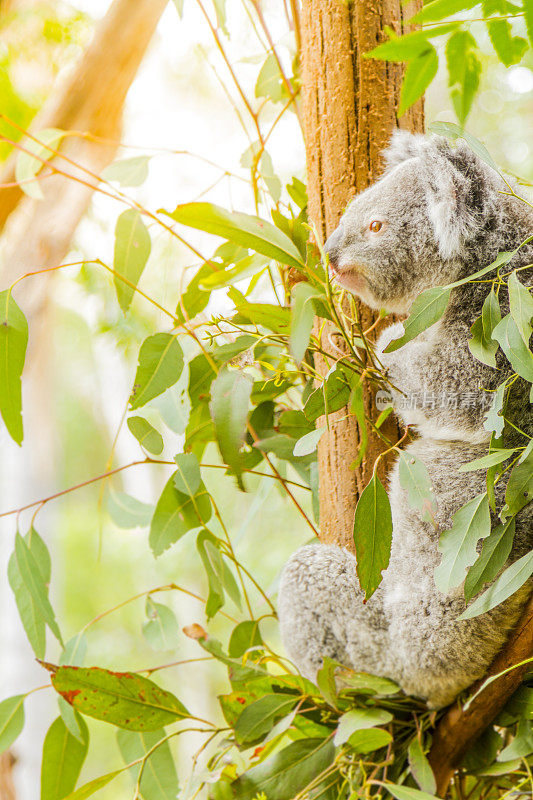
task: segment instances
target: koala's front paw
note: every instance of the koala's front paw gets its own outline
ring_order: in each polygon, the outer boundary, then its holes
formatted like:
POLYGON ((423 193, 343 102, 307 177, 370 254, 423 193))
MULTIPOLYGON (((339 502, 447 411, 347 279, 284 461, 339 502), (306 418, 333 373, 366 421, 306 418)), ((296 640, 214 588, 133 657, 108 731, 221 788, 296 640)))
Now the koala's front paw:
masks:
POLYGON ((384 365, 387 360, 392 358, 394 354, 386 354, 383 352, 390 342, 402 336, 404 332, 404 327, 401 322, 397 322, 384 329, 378 338, 376 344, 376 353, 384 365))

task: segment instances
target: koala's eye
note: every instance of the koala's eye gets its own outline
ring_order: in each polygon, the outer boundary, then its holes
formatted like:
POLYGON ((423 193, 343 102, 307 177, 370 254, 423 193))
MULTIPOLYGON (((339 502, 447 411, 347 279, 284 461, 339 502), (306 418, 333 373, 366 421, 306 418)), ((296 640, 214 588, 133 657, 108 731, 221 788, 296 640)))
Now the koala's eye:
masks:
POLYGON ((382 228, 383 227, 383 223, 379 220, 375 220, 371 222, 369 226, 369 230, 375 233, 379 232, 382 228))

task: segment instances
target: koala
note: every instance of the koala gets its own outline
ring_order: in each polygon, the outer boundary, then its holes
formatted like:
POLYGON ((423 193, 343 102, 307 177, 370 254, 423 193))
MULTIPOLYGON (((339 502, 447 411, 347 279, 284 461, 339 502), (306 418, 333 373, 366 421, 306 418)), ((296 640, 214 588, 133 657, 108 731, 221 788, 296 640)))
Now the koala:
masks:
MULTIPOLYGON (((487 454, 491 434, 483 426, 494 389, 513 371, 500 350, 495 369, 476 360, 469 350, 470 328, 478 317, 492 284, 480 281, 455 287, 442 319, 396 352, 383 353, 388 342, 403 333, 399 322, 384 330, 375 348, 392 386, 392 402, 398 417, 420 435, 405 450, 424 462, 432 484, 436 508, 434 525, 409 505, 406 491, 400 486, 398 464, 392 471, 388 488, 394 526, 391 559, 380 586, 365 605, 356 574, 356 558, 343 548, 319 544, 303 547, 292 556, 282 572, 278 602, 281 634, 288 653, 304 675, 313 680, 326 655, 349 667, 395 680, 406 693, 423 699, 433 709, 448 705, 459 693, 483 675, 515 624, 532 589, 529 583, 498 607, 469 621, 457 619, 466 607, 462 585, 444 595, 435 586, 434 571, 442 559, 438 549, 439 534, 451 527, 454 512, 485 489, 485 471, 459 473, 459 466, 487 454)), ((397 132, 384 154, 386 167, 380 179, 351 202, 325 247, 335 281, 373 308, 406 314, 417 295, 424 289, 459 281, 491 263, 501 251, 515 250, 533 231, 533 211, 524 203, 500 192, 506 187, 498 174, 476 156, 461 139, 455 146, 443 138, 397 132)), ((524 444, 524 439, 512 425, 533 436, 533 417, 527 382, 515 380, 507 406, 503 445, 524 444)), ((524 555, 533 546, 533 506, 528 504, 516 517, 516 532, 507 565, 524 555)), ((502 272, 533 263, 532 243, 521 248, 502 272)), ((504 502, 505 487, 497 483, 495 523, 504 502)), ((519 279, 529 287, 533 282, 532 269, 523 269, 519 279)), ((503 315, 509 311, 506 286, 499 293, 503 315)))

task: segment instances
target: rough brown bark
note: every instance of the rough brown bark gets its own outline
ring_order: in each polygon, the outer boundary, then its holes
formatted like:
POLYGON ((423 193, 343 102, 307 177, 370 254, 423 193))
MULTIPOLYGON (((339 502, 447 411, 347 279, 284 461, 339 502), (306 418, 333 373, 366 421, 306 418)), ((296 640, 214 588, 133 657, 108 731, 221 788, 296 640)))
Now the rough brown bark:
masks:
MULTIPOLYGON (((496 717, 512 694, 520 685, 525 674, 532 665, 528 663, 511 670, 490 684, 475 698, 465 712, 459 704, 452 705, 440 722, 434 734, 429 758, 437 783, 437 793, 440 798, 445 796, 454 773, 466 752, 496 717)), ((532 657, 533 653, 533 598, 532 598, 503 650, 497 655, 484 679, 471 688, 472 695, 480 685, 491 676, 497 675, 507 669, 532 657)))
MULTIPOLYGON (((418 0, 407 8, 398 0, 360 0, 350 3, 339 0, 304 0, 301 14, 304 127, 306 144, 310 219, 324 240, 334 230, 347 203, 355 193, 365 189, 378 175, 381 167, 380 154, 394 129, 400 127, 415 131, 423 131, 423 107, 421 101, 399 120, 397 114, 402 74, 402 65, 363 58, 363 54, 371 50, 385 39, 384 28, 388 24, 398 33, 402 33, 404 22, 422 3, 418 0)), ((350 469, 359 449, 360 433, 353 417, 340 421, 348 413, 344 409, 330 416, 330 431, 322 437, 319 447, 321 541, 353 547, 352 533, 354 510, 358 497, 371 476, 375 459, 385 448, 380 439, 369 431, 369 442, 366 455, 359 469, 350 469)), ((376 314, 361 304, 357 304, 361 322, 365 330, 376 320, 376 314)), ((374 420, 378 415, 372 392, 368 386, 365 393, 365 411, 374 420)), ((394 442, 400 435, 396 422, 390 417, 382 431, 394 442)), ((337 359, 339 354, 329 344, 327 330, 322 337, 323 347, 337 359)), ((323 372, 328 369, 322 361, 317 367, 323 372)), ((389 465, 383 460, 381 476, 389 465)))

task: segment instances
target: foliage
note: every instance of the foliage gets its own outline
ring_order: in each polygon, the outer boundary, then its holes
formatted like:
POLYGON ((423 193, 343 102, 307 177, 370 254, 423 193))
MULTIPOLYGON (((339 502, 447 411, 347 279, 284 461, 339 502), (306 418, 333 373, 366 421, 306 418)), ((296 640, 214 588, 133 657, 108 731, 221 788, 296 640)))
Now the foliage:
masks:
MULTIPOLYGON (((370 425, 364 414, 363 380, 376 389, 388 386, 357 312, 333 285, 309 233, 304 183, 296 176, 283 188, 274 172, 257 112, 252 112, 260 137, 242 156, 248 170, 257 214, 244 214, 202 201, 152 212, 118 190, 114 196, 129 207, 117 217, 113 255, 83 266, 80 275, 111 273, 116 306, 129 324, 137 295, 166 319, 147 332, 140 344, 125 423, 141 450, 139 463, 170 472, 155 507, 112 487, 106 496, 107 512, 124 529, 149 527, 148 540, 153 556, 161 559, 179 540, 187 538, 204 573, 205 596, 201 599, 209 630, 190 619, 183 632, 197 643, 201 656, 217 663, 227 676, 217 720, 204 719, 181 694, 179 681, 169 691, 151 678, 153 669, 128 670, 117 653, 113 670, 93 663, 85 632, 105 611, 65 641, 53 608, 51 559, 46 545, 35 528, 16 536, 7 574, 27 637, 58 695, 60 715, 48 730, 43 751, 42 797, 56 800, 88 798, 126 772, 133 778, 135 800, 206 797, 212 800, 280 800, 391 795, 402 800, 434 798, 435 782, 427 758, 433 714, 387 679, 354 672, 327 659, 314 684, 295 672, 269 640, 276 609, 271 595, 236 556, 234 537, 220 511, 221 500, 207 480, 210 470, 221 468, 243 492, 257 474, 275 483, 313 537, 319 528, 316 450, 322 436, 337 423, 330 414, 346 406, 364 429, 357 463, 365 456, 370 425), (187 244, 199 260, 175 310, 160 303, 138 285, 149 271, 155 229, 187 244), (122 766, 75 788, 90 744, 85 716, 116 727, 122 766), (205 738, 187 781, 177 773, 170 744, 174 738, 193 731, 205 738), (327 319, 351 355, 333 357, 322 349, 320 328, 327 319), (191 228, 220 238, 207 258, 185 239, 191 228), (43 661, 50 647, 46 632, 53 633, 60 656, 52 663, 43 661), (232 624, 223 642, 212 633, 221 617, 232 624), (325 375, 316 369, 315 354, 325 359, 325 375), (215 445, 221 459, 214 465, 207 457, 215 445), (226 312, 211 314, 222 294, 226 312)), ((483 279, 493 285, 481 318, 473 325, 470 346, 474 357, 492 365, 500 348, 515 372, 495 393, 485 427, 494 433, 488 454, 464 469, 487 469, 487 491, 457 511, 452 528, 441 535, 442 562, 435 578, 444 591, 463 583, 470 604, 464 618, 485 612, 516 592, 533 573, 531 553, 502 572, 514 535, 514 516, 533 496, 531 439, 513 450, 500 448, 508 388, 519 376, 533 384, 533 356, 529 348, 533 302, 517 271, 505 271, 514 253, 503 253, 464 281, 483 279), (506 507, 500 524, 490 531, 490 509, 495 481, 506 484, 506 507), (510 312, 502 316, 500 301, 508 292, 510 312)), ((532 690, 524 684, 463 763, 457 796, 495 798, 530 781, 532 690)), ((475 38, 456 20, 390 39, 371 54, 375 57, 408 61, 401 108, 411 105, 434 77, 438 58, 431 39, 445 35, 451 94, 461 124, 470 110, 481 67, 475 38)), ((390 557, 392 519, 386 493, 376 474, 361 495, 353 525, 359 578, 368 598, 377 588, 390 557)), ((22 442, 21 382, 28 335, 27 322, 9 287, 2 294, 0 411, 12 439, 22 442)), ((141 599, 145 605, 144 637, 156 652, 174 651, 181 639, 175 612, 158 598, 162 592, 194 594, 179 583, 169 583, 125 599, 120 605, 141 599)), ((288 113, 297 102, 298 74, 287 75, 271 47, 258 70, 255 97, 288 113)), ((403 457, 399 442, 390 442, 375 424, 372 431, 400 454, 400 480, 412 505, 432 521, 435 503, 424 463, 403 457)), ((401 338, 388 345, 396 350, 440 319, 457 283, 423 292, 415 302, 401 338)), ((507 3, 483 3, 483 15, 500 61, 515 63, 526 47, 511 32, 507 18, 517 7, 507 3)), ((20 155, 18 177, 35 197, 41 163, 62 138, 57 131, 42 131, 31 155, 20 155)), ((147 175, 148 157, 120 159, 101 176, 106 188, 139 186, 147 175)), ((0 748, 9 748, 24 726, 24 694, 0 702, 0 748)), ((432 0, 417 18, 425 25, 474 6, 457 0, 432 0)), ((482 144, 456 125, 441 123, 438 131, 453 138, 463 136, 482 158, 495 165, 482 144)), ((224 4, 215 4, 218 30, 225 31, 224 4)), ((16 293, 23 307, 23 286, 16 293)))

